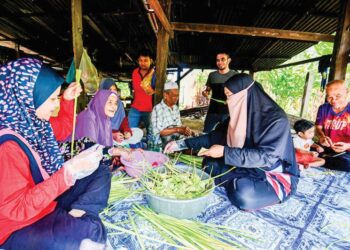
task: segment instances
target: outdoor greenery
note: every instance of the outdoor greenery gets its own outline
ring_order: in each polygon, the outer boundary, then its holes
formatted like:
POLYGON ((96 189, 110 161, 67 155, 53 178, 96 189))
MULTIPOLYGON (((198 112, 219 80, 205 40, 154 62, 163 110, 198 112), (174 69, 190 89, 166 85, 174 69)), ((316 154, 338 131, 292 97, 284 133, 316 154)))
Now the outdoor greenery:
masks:
MULTIPOLYGON (((321 89, 321 75, 318 71, 318 62, 309 63, 270 71, 259 72, 255 74, 255 79, 262 84, 266 92, 289 114, 300 116, 303 93, 304 93, 304 87, 307 73, 313 74, 314 78, 314 82, 309 104, 307 108, 308 111, 304 118, 314 121, 317 113, 318 106, 324 102, 325 94, 321 89)), ((301 53, 285 63, 286 64, 293 62, 300 61, 326 55, 332 54, 333 44, 322 42, 301 53)))
MULTIPOLYGON (((309 104, 304 118, 314 121, 315 120, 318 108, 325 100, 325 93, 321 89, 321 73, 318 72, 318 61, 315 62, 268 71, 257 72, 254 76, 255 80, 261 83, 268 94, 289 114, 300 116, 302 100, 307 73, 312 74, 314 79, 312 92, 310 98, 309 104)), ((316 45, 306 50, 287 61, 284 64, 295 62, 332 54, 333 47, 333 43, 320 42, 316 45)), ((201 92, 205 87, 207 77, 210 71, 206 70, 202 71, 198 71, 196 78, 195 99, 199 99, 201 98, 201 92)), ((346 78, 347 82, 350 82, 350 67, 348 64, 346 78)), ((202 102, 198 101, 198 105, 202 102)))

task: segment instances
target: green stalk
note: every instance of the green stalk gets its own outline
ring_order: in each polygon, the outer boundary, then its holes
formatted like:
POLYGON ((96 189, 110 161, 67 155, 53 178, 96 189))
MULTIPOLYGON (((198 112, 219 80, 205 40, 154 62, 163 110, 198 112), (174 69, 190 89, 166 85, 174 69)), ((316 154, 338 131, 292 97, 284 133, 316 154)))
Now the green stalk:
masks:
POLYGON ((226 101, 218 99, 212 98, 210 98, 210 99, 219 103, 224 104, 226 105, 226 101))
MULTIPOLYGON (((136 233, 131 230, 126 229, 122 227, 120 227, 106 221, 102 221, 104 225, 108 228, 109 228, 120 231, 121 233, 125 233, 136 236, 136 233)), ((156 242, 161 244, 165 244, 171 246, 181 249, 190 250, 194 250, 189 248, 188 248, 174 244, 169 243, 169 242, 157 240, 157 239, 149 237, 144 235, 140 235, 140 237, 145 239, 148 240, 156 242)), ((110 234, 108 235, 118 234, 120 233, 112 232, 107 234, 110 234)))
POLYGON ((131 215, 130 211, 128 211, 128 215, 130 219, 131 224, 136 235, 136 237, 140 245, 142 250, 145 250, 145 247, 138 231, 134 220, 132 216, 131 215))
POLYGON ((227 233, 234 235, 234 234, 251 239, 251 237, 243 234, 243 233, 224 226, 219 226, 211 224, 188 220, 182 220, 169 216, 161 214, 157 214, 148 208, 135 205, 134 208, 135 213, 142 217, 152 224, 157 232, 161 234, 161 232, 170 235, 165 239, 171 238, 171 242, 174 242, 173 239, 185 246, 194 249, 201 249, 205 250, 210 249, 216 250, 217 249, 230 250, 234 247, 241 248, 241 246, 227 237, 227 233))

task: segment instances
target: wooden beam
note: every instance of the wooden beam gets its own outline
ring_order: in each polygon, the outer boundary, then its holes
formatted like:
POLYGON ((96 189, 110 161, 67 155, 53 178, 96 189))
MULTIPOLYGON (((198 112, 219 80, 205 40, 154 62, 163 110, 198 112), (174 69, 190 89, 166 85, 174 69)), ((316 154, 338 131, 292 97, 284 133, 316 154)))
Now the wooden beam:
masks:
POLYGON ((83 51, 83 43, 82 36, 83 32, 82 19, 82 0, 71 0, 72 23, 72 28, 73 44, 74 60, 76 69, 77 68, 79 67, 81 58, 83 51))
POLYGON ((308 107, 313 85, 314 81, 314 73, 311 71, 307 73, 304 87, 304 91, 302 100, 302 104, 301 108, 300 117, 305 118, 307 117, 305 117, 308 112, 308 107))
POLYGON ((338 28, 334 45, 330 74, 329 80, 344 80, 345 78, 348 61, 350 50, 350 0, 343 0, 342 13, 341 17, 339 21, 338 28))
POLYGON ((318 33, 304 32, 298 31, 277 29, 261 28, 252 27, 236 26, 226 25, 208 24, 190 23, 172 22, 172 26, 174 31, 199 32, 224 34, 237 35, 259 37, 267 37, 279 39, 294 40, 309 42, 320 42, 318 41, 333 42, 335 37, 332 35, 318 33))
POLYGON ((168 49, 169 34, 165 31, 164 27, 160 27, 157 37, 157 50, 156 71, 156 80, 155 101, 155 105, 159 103, 162 100, 163 96, 163 92, 164 84, 166 80, 166 71, 167 65, 168 49))
POLYGON ((170 36, 172 39, 174 35, 173 30, 171 26, 167 16, 163 10, 163 9, 158 0, 148 0, 148 2, 154 11, 160 22, 166 31, 170 36))
MULTIPOLYGON (((164 26, 160 26, 157 36, 157 45, 156 68, 156 86, 154 100, 154 105, 158 104, 162 99, 163 97, 163 92, 164 84, 166 80, 166 71, 168 62, 169 42, 170 34, 166 30, 164 26)), ((171 1, 172 0, 166 0, 165 7, 167 13, 170 13, 171 1)))

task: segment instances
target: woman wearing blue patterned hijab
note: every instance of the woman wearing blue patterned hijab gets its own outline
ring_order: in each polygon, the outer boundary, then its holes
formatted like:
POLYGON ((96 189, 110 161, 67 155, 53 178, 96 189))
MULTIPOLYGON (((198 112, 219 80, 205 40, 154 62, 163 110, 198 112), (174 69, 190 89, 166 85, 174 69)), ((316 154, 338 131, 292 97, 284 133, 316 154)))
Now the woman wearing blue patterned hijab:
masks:
POLYGON ((102 156, 102 148, 98 145, 81 153, 72 159, 63 163, 63 158, 61 154, 49 120, 51 115, 59 105, 58 96, 63 79, 59 75, 36 59, 22 58, 0 67, 0 159, 2 163, 0 171, 0 249, 9 249, 103 249, 106 241, 106 231, 98 215, 106 207, 110 188, 110 173, 108 167, 98 166, 102 156))
POLYGON ((5 65, 0 68, 0 129, 8 128, 16 132, 26 139, 34 150, 39 154, 41 161, 43 167, 50 176, 62 167, 63 162, 63 158, 60 152, 50 124, 47 120, 39 119, 36 114, 36 110, 44 107, 42 105, 48 97, 56 91, 65 80, 50 68, 46 66, 39 60, 31 58, 23 58, 16 61, 11 62, 5 65))

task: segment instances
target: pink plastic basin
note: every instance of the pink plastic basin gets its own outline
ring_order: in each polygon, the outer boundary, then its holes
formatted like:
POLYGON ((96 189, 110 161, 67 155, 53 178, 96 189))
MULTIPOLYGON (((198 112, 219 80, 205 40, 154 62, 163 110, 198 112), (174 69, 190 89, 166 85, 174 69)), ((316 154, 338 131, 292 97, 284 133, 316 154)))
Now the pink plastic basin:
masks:
POLYGON ((137 151, 132 151, 132 156, 130 161, 128 161, 122 157, 121 156, 121 161, 124 166, 125 166, 125 170, 128 175, 132 177, 140 177, 144 174, 147 169, 153 168, 161 166, 170 159, 165 155, 161 153, 157 152, 149 151, 143 151, 135 150, 137 151))

